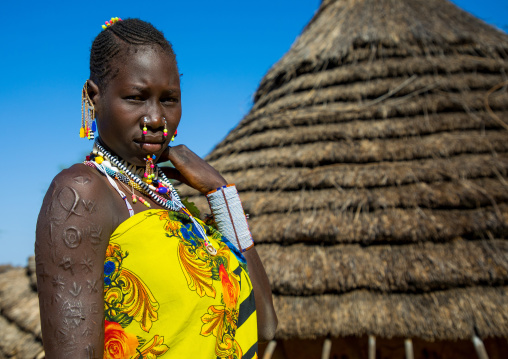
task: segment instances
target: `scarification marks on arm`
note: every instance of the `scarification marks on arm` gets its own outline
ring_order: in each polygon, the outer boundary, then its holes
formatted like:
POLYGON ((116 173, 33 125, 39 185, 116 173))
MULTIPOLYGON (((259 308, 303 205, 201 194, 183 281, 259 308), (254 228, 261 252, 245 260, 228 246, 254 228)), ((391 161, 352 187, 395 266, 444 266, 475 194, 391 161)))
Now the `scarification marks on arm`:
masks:
POLYGON ((86 252, 85 251, 84 257, 81 261, 80 263, 81 265, 82 271, 87 274, 92 272, 93 267, 94 263, 93 259, 90 258, 86 252))
POLYGON ((80 199, 78 192, 73 188, 68 186, 62 188, 56 197, 62 208, 68 212, 64 220, 65 222, 71 215, 82 216, 76 210, 79 203, 80 199), (72 195, 70 203, 66 198, 61 197, 66 195, 69 190, 72 195))

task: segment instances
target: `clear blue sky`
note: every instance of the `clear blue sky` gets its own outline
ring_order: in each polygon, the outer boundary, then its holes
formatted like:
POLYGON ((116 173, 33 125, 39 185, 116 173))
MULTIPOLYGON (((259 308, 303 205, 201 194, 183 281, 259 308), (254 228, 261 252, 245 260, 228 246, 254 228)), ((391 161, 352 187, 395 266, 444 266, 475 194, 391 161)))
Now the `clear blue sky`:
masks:
MULTIPOLYGON (((3 206, 0 213, 0 262, 25 266, 28 256, 32 254, 36 219, 45 192, 55 174, 62 169, 82 160, 91 147, 91 143, 78 137, 80 121, 80 94, 82 86, 88 75, 88 59, 91 42, 101 29, 100 25, 112 16, 137 17, 151 22, 163 31, 174 47, 182 76, 182 95, 183 115, 176 144, 184 143, 201 156, 206 155, 241 119, 250 110, 252 97, 262 77, 275 62, 282 57, 318 8, 320 0, 190 1, 95 1, 79 2, 31 1, 11 2, 4 2, 0 16, 1 39, 0 116, 3 126, 0 138, 6 161, 1 180, 3 206)), ((454 3, 506 32, 508 28, 508 0, 455 0, 454 3)))

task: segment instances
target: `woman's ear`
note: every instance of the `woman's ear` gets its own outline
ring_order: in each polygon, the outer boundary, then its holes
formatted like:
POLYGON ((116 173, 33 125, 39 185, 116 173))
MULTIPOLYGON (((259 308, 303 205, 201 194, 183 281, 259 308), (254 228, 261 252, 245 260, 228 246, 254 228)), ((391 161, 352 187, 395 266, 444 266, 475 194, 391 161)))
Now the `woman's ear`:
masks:
POLYGON ((96 117, 99 112, 100 114, 100 104, 99 106, 100 100, 100 91, 98 85, 93 81, 89 79, 87 81, 87 89, 88 95, 94 107, 96 115, 96 117))

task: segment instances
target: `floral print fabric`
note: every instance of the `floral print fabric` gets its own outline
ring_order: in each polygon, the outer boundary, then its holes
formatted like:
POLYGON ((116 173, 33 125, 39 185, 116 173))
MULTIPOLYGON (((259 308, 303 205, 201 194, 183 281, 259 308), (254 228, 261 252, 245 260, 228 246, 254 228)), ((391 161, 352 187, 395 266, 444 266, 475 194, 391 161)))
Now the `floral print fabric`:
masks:
POLYGON ((244 258, 219 232, 203 224, 209 241, 217 250, 217 255, 212 256, 207 252, 203 240, 190 219, 184 214, 163 210, 149 210, 133 216, 120 225, 110 239, 104 266, 105 358, 117 359, 130 358, 218 358, 241 359, 257 358, 257 328, 254 298, 244 258))

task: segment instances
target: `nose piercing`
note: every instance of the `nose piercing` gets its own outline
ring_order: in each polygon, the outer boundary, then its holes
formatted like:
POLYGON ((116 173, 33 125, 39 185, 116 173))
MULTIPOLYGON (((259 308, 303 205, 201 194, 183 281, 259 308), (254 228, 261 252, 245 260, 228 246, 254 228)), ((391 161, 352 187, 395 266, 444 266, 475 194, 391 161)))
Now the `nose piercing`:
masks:
POLYGON ((142 133, 146 135, 147 133, 147 125, 148 119, 145 115, 144 120, 144 126, 142 130, 143 131, 142 133))
POLYGON ((166 117, 163 117, 164 123, 164 128, 163 133, 164 137, 167 137, 168 133, 167 126, 167 122, 165 118, 166 117))

